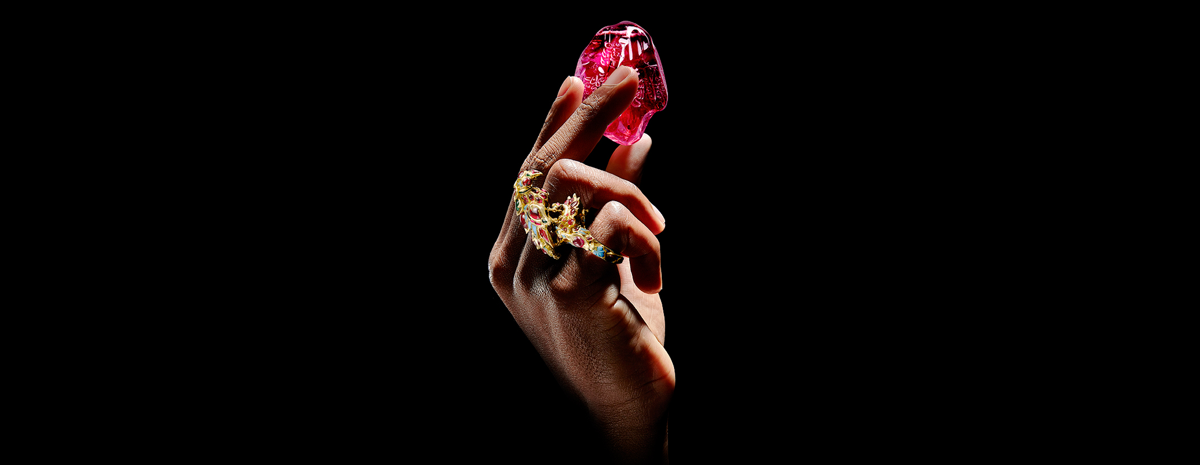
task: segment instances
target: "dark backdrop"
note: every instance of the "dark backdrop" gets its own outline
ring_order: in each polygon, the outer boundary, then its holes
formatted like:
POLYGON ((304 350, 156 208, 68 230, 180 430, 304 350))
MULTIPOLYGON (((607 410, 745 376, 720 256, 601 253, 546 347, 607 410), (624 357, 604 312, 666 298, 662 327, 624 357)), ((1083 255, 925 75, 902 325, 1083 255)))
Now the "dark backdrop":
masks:
MULTIPOLYGON (((439 455, 471 461, 526 457, 537 462, 559 451, 587 450, 587 424, 577 406, 565 397, 488 282, 485 260, 502 223, 513 180, 563 79, 596 29, 625 20, 634 20, 653 34, 669 87, 670 103, 648 126, 654 140, 642 188, 669 221, 662 241, 667 340, 679 381, 669 423, 673 457, 684 464, 751 453, 842 454, 931 447, 984 407, 972 401, 978 380, 951 376, 980 354, 960 349, 979 323, 955 311, 974 284, 959 273, 966 253, 962 237, 986 226, 963 217, 972 200, 945 194, 978 176, 979 163, 964 164, 954 155, 971 129, 959 102, 962 48, 947 41, 950 26, 922 22, 920 12, 819 9, 602 13, 563 12, 534 18, 503 10, 440 7, 418 15, 400 11, 266 11, 234 15, 245 20, 205 22, 161 53, 171 55, 184 123, 154 123, 155 136, 184 146, 175 160, 184 199, 157 207, 180 214, 170 242, 185 243, 182 279, 152 279, 164 295, 186 296, 175 330, 162 337, 171 378, 164 397, 188 402, 162 415, 192 424, 208 450, 224 451, 224 445, 255 445, 262 453, 439 455), (929 409, 932 395, 959 407, 929 409)), ((616 144, 604 139, 587 162, 602 168, 616 144)), ((984 140, 975 153, 987 161, 996 147, 984 140)))

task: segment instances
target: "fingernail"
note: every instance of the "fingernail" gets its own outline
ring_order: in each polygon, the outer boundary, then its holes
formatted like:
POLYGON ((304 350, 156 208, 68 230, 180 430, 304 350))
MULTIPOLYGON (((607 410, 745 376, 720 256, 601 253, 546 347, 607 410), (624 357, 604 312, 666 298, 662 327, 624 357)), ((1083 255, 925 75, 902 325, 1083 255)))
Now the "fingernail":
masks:
POLYGON ((562 97, 567 91, 570 87, 572 83, 572 76, 568 76, 561 85, 557 95, 557 97, 562 97))
POLYGON ((612 73, 611 73, 605 82, 605 85, 614 85, 621 82, 623 80, 631 73, 633 72, 633 68, 626 66, 620 66, 612 73))
POLYGON ((662 222, 665 226, 665 218, 662 214, 660 210, 656 206, 652 204, 652 207, 660 222, 662 222))

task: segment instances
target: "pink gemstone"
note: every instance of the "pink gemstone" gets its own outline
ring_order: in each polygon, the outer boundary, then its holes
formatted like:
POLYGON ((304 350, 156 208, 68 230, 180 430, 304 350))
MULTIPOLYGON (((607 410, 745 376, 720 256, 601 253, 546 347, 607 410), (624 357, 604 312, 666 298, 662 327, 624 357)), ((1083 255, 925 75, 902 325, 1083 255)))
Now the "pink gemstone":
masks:
POLYGON ((652 115, 667 106, 667 89, 662 68, 657 51, 650 36, 645 29, 632 22, 625 21, 615 25, 607 26, 598 31, 580 56, 575 75, 585 83, 584 99, 588 97, 595 89, 604 83, 608 75, 622 65, 631 66, 638 72, 639 82, 636 96, 628 109, 606 129, 605 136, 621 145, 631 145, 641 138, 652 115))

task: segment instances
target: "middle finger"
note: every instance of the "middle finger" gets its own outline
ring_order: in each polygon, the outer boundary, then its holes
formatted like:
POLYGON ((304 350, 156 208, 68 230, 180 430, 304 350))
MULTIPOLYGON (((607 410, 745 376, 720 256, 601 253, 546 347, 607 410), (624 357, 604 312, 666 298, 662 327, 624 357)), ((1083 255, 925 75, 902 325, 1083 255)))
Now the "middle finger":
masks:
POLYGON ((612 73, 604 84, 599 87, 584 101, 580 105, 567 121, 537 151, 528 158, 522 167, 522 171, 533 169, 545 172, 560 159, 567 159, 581 161, 586 159, 604 133, 605 129, 630 105, 636 93, 638 81, 637 74, 633 69, 627 66, 622 66, 612 73))

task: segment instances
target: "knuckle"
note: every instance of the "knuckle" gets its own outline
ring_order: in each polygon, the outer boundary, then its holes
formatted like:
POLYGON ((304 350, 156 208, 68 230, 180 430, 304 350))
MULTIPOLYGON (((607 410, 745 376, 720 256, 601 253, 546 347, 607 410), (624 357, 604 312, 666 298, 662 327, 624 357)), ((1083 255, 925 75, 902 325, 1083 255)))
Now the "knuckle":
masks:
POLYGON ((579 118, 583 121, 589 121, 594 119, 599 115, 602 105, 603 94, 598 93, 594 93, 588 99, 582 102, 576 111, 579 118))
POLYGON ((522 167, 522 171, 529 170, 536 170, 544 172, 546 171, 546 167, 553 161, 556 156, 552 150, 554 145, 552 141, 548 141, 539 151, 531 156, 529 161, 522 167))
POLYGON ((545 188, 551 192, 556 192, 562 189, 563 186, 569 186, 567 191, 572 192, 578 189, 582 183, 586 180, 586 176, 584 172, 586 165, 580 162, 568 159, 556 161, 550 169, 548 173, 545 188))
POLYGON ((590 228, 594 235, 606 245, 620 252, 628 242, 629 238, 628 233, 629 229, 625 213, 627 208, 619 202, 614 200, 606 203, 597 214, 590 228))
POLYGON ((625 215, 628 210, 627 207, 617 200, 610 200, 603 206, 597 216, 596 222, 604 221, 606 223, 611 223, 617 226, 623 225, 626 219, 625 215))
POLYGON ((564 152, 565 148, 562 141, 556 137, 552 137, 545 142, 530 158, 522 170, 534 169, 546 173, 554 166, 564 152))
POLYGON ((506 292, 513 287, 513 278, 515 271, 509 260, 496 250, 493 250, 490 256, 488 265, 489 279, 494 289, 499 292, 506 292))
POLYGON ((608 246, 627 256, 638 256, 646 254, 658 254, 660 249, 659 240, 638 220, 627 206, 618 201, 613 200, 606 203, 597 215, 591 229, 598 239, 608 246))
POLYGON ((560 273, 549 281, 548 286, 549 295, 557 304, 562 305, 572 301, 577 289, 576 284, 569 274, 565 273, 560 273))
POLYGON ((544 270, 537 266, 532 266, 528 264, 524 264, 516 267, 511 279, 512 285, 514 289, 519 289, 523 292, 532 292, 537 293, 541 291, 539 288, 541 282, 544 281, 544 270))
POLYGON ((578 176, 579 167, 583 164, 575 160, 565 159, 564 160, 560 160, 552 166, 549 173, 549 177, 564 179, 572 179, 578 176))
POLYGON ((581 254, 573 252, 565 260, 561 269, 545 279, 544 284, 544 295, 558 307, 564 309, 588 307, 589 295, 593 294, 584 283, 590 281, 584 277, 590 274, 585 265, 586 258, 581 254))

